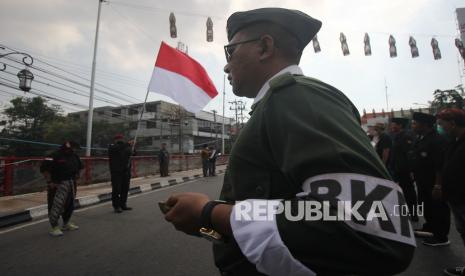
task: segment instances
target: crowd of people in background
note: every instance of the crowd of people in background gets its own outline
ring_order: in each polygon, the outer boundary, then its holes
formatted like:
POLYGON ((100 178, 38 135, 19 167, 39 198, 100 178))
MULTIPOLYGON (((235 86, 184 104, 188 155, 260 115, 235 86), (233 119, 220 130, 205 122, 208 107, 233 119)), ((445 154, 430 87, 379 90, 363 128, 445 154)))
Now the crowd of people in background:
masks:
MULTIPOLYGON (((412 222, 419 222, 419 206, 423 207, 424 224, 413 232, 416 236, 423 238, 422 244, 434 247, 450 245, 449 237, 451 211, 455 219, 455 225, 465 245, 465 111, 457 108, 450 108, 440 111, 436 116, 417 112, 413 113, 411 124, 407 118, 390 118, 388 132, 385 124, 379 123, 368 127, 368 134, 377 153, 396 183, 401 187, 404 192, 407 208, 412 222)), ((465 266, 457 266, 444 269, 445 275, 465 275, 465 266)))

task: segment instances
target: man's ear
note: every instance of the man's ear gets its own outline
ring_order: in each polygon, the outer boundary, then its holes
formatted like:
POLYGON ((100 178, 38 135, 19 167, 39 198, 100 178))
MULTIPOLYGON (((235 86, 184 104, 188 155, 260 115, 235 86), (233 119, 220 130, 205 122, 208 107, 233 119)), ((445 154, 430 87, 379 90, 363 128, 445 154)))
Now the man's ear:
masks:
POLYGON ((262 61, 263 61, 273 56, 274 55, 276 50, 275 41, 273 37, 269 35, 264 35, 261 37, 260 46, 262 47, 259 60, 262 61))

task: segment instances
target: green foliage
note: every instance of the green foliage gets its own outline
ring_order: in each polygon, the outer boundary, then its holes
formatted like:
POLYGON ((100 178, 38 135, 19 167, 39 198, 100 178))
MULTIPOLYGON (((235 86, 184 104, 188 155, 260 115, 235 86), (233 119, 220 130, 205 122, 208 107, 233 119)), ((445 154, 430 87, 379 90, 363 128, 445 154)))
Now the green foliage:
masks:
MULTIPOLYGON (((67 140, 72 140, 84 146, 86 142, 87 123, 79 120, 78 118, 62 115, 62 109, 56 105, 48 105, 46 100, 40 97, 31 98, 17 97, 10 101, 11 106, 7 108, 2 112, 6 119, 0 123, 4 126, 0 136, 6 138, 42 142, 49 144, 61 144, 67 140)), ((125 137, 129 138, 129 128, 127 123, 121 123, 111 124, 105 121, 93 122, 92 141, 94 147, 106 148, 113 140, 114 135, 121 132, 125 137)), ((20 142, 4 141, 0 141, 1 146, 0 155, 5 156, 13 155, 16 156, 42 156, 47 154, 56 148, 46 145, 20 142)), ((106 151, 93 151, 93 154, 106 155, 106 151)))
POLYGON ((443 109, 448 108, 458 108, 463 109, 464 105, 464 99, 458 91, 454 89, 446 90, 441 90, 437 89, 439 90, 434 91, 433 96, 434 94, 434 99, 431 105, 432 108, 437 112, 443 109))

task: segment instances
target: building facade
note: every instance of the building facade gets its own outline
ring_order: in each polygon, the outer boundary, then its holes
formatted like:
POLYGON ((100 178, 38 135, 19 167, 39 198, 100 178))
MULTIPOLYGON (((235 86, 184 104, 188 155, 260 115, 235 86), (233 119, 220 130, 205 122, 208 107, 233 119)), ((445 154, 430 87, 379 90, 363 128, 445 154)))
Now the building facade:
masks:
MULTIPOLYGON (((129 137, 135 137, 137 131, 137 148, 146 151, 158 151, 162 143, 166 143, 169 151, 175 153, 193 153, 201 149, 204 144, 215 145, 220 151, 222 147, 222 124, 224 118, 225 132, 224 130, 225 149, 231 148, 231 130, 235 123, 233 119, 221 116, 213 112, 209 112, 201 111, 196 114, 191 113, 178 105, 162 101, 154 101, 152 102, 147 102, 142 118, 139 123, 140 111, 142 108, 143 104, 136 104, 123 106, 113 107, 108 106, 95 108, 93 118, 94 122, 105 121, 111 124, 123 123, 129 130, 129 137)), ((87 111, 80 111, 82 112, 71 113, 68 115, 82 121, 87 121, 87 111)))

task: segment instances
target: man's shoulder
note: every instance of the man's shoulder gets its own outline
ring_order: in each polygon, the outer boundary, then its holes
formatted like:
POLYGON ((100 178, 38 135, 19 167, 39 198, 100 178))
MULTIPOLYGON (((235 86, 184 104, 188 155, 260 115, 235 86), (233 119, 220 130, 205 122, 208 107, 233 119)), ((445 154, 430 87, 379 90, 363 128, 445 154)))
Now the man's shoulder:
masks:
POLYGON ((337 89, 328 84, 321 81, 317 79, 302 75, 295 75, 290 73, 286 73, 272 79, 270 82, 270 89, 273 91, 278 91, 287 88, 294 88, 298 87, 303 88, 303 87, 314 88, 320 88, 324 87, 328 89, 338 90, 337 89))

